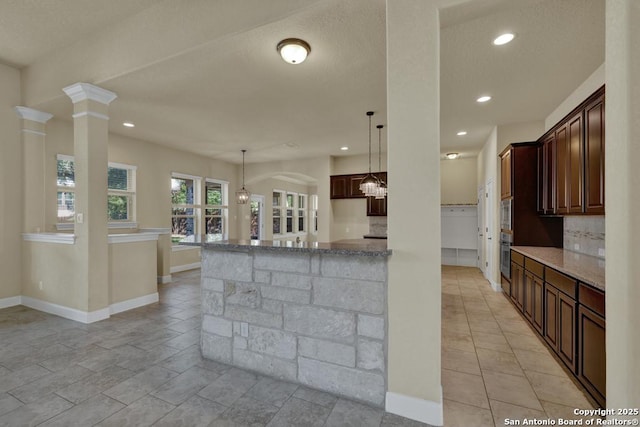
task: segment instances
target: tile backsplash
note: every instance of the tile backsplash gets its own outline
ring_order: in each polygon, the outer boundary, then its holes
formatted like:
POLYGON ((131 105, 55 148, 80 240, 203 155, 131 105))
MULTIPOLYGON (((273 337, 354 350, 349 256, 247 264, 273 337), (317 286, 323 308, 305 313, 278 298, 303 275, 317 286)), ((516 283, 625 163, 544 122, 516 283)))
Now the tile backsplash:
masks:
POLYGON ((564 216, 564 223, 563 244, 564 248, 572 251, 594 256, 601 258, 605 258, 605 216, 564 216))
POLYGON ((387 216, 369 216, 369 235, 382 235, 387 236, 387 216))

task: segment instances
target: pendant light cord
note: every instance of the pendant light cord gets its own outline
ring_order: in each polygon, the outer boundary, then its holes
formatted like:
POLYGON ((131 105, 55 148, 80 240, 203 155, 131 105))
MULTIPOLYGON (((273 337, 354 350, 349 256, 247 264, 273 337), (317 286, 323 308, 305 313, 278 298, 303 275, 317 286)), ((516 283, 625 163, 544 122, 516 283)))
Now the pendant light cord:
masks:
POLYGON ((368 141, 369 145, 369 175, 371 175, 371 156, 372 152, 371 147, 371 117, 372 117, 374 113, 373 111, 369 111, 366 113, 369 118, 369 137, 368 141))
POLYGON ((379 135, 379 171, 380 175, 382 173, 381 166, 381 132, 383 125, 378 125, 379 135))
POLYGON ((246 188, 245 187, 245 154, 246 150, 243 149, 242 152, 242 163, 243 167, 242 170, 243 174, 242 179, 242 189, 246 188))

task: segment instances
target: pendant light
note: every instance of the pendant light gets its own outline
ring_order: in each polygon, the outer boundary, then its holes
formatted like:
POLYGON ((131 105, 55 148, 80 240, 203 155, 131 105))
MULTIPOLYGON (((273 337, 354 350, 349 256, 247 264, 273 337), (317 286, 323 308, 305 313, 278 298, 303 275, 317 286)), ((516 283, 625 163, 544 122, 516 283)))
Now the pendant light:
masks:
POLYGON ((245 188, 244 182, 245 180, 245 154, 247 150, 243 149, 242 152, 242 186, 241 190, 236 191, 236 200, 238 204, 247 204, 250 198, 250 194, 245 188))
POLYGON ((363 192, 365 196, 375 196, 379 185, 378 179, 373 175, 371 173, 371 118, 375 112, 369 111, 366 113, 369 118, 369 171, 367 175, 363 178, 360 184, 359 189, 363 192))
POLYGON ((378 177, 379 185, 376 191, 375 199, 384 199, 387 195, 388 192, 386 184, 382 178, 381 157, 381 132, 383 127, 384 126, 380 124, 376 126, 378 130, 379 138, 379 145, 378 149, 379 159, 379 173, 378 177))

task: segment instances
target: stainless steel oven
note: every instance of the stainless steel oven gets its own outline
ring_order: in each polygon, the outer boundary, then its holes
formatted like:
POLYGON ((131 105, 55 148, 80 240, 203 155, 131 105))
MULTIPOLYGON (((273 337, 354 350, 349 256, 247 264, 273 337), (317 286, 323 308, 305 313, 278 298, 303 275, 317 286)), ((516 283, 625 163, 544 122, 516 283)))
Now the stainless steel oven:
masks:
POLYGON ((500 268, 501 272, 506 278, 510 280, 510 269, 511 265, 510 260, 510 247, 512 243, 512 234, 508 233, 500 233, 500 268))
POLYGON ((500 226, 502 230, 508 230, 508 231, 512 230, 512 199, 503 199, 500 204, 500 226))

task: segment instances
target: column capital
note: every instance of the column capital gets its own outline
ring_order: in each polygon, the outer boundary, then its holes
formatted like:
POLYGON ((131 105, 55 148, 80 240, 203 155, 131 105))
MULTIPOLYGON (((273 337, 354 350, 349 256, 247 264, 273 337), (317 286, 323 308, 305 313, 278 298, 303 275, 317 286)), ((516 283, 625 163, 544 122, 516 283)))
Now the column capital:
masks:
POLYGON ((117 98, 117 94, 115 93, 88 83, 76 83, 62 89, 68 97, 71 99, 74 104, 88 99, 94 101, 107 105, 109 105, 113 100, 117 98))
POLYGON ((19 106, 14 107, 14 108, 18 116, 23 119, 32 121, 44 124, 54 116, 52 114, 40 111, 27 107, 19 106))

